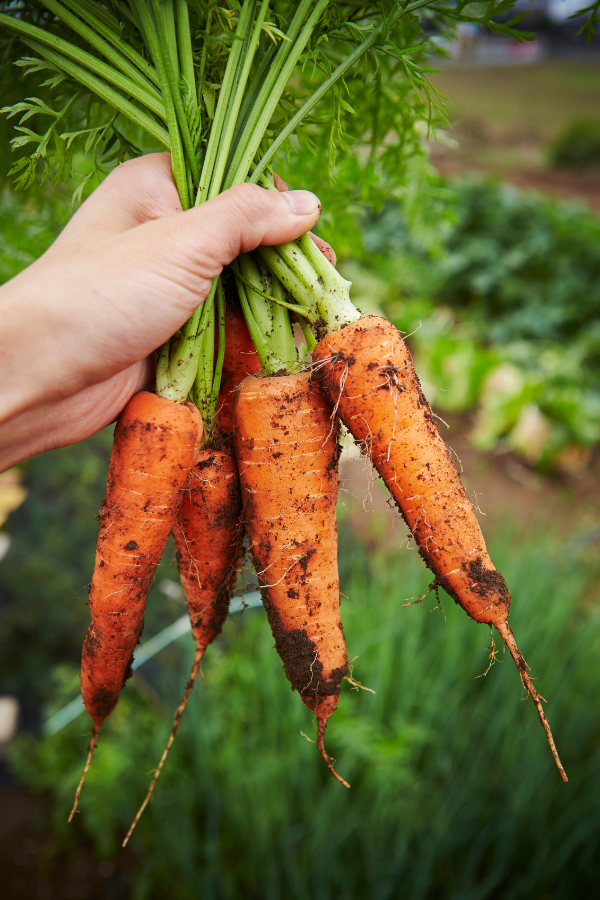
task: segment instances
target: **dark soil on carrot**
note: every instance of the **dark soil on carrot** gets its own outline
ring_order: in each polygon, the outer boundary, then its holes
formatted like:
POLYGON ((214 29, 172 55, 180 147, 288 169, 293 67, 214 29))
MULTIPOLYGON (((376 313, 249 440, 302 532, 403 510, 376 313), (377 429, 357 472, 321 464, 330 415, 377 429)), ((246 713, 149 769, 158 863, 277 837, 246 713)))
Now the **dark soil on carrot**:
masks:
POLYGON ((500 594, 507 604, 507 608, 510 608, 510 595, 508 591, 504 577, 497 571, 483 568, 481 557, 477 556, 476 560, 472 560, 469 565, 463 564, 463 568, 468 571, 470 576, 477 585, 472 589, 480 595, 485 596, 489 593, 496 594, 500 594))
MULTIPOLYGON (((318 658, 318 652, 316 646, 309 638, 304 630, 298 629, 288 632, 282 626, 276 609, 268 600, 267 591, 263 590, 261 594, 275 641, 276 649, 284 664, 285 673, 291 685, 304 699, 308 697, 318 699, 325 696, 338 695, 343 678, 349 673, 348 664, 332 671, 330 679, 324 678, 322 665, 318 658)), ((339 626, 343 634, 341 622, 339 626)))

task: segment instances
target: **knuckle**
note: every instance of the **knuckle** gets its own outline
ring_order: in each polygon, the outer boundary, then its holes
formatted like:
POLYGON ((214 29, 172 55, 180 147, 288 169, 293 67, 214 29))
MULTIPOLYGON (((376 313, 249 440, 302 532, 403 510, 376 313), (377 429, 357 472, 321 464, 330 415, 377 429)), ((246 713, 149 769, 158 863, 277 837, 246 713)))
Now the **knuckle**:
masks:
POLYGON ((136 208, 141 218, 151 218, 168 214, 180 208, 179 198, 172 178, 169 153, 156 153, 128 160, 115 168, 109 175, 105 182, 106 189, 117 193, 121 198, 126 197, 136 208))
POLYGON ((272 211, 272 202, 270 202, 269 192, 259 186, 252 184, 245 183, 234 186, 224 193, 233 205, 243 216, 253 220, 264 213, 272 211))

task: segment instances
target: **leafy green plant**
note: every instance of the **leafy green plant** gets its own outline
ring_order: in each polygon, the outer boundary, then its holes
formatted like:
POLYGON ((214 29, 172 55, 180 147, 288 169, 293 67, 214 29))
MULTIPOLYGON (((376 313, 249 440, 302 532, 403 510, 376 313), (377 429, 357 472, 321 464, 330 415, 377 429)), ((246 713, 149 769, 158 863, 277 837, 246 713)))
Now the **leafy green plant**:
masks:
POLYGON ((20 198, 5 188, 0 190, 0 284, 7 281, 36 260, 51 244, 69 217, 64 203, 53 201, 48 197, 42 205, 38 197, 20 198))
POLYGON ((548 148, 548 158, 551 165, 557 167, 565 167, 579 169, 584 169, 600 165, 600 119, 582 119, 571 123, 551 142, 548 148))
POLYGON ((578 10, 569 17, 572 18, 577 18, 582 15, 586 15, 586 19, 579 31, 577 35, 584 35, 588 43, 591 42, 596 32, 596 27, 600 22, 600 0, 595 0, 595 2, 578 10))

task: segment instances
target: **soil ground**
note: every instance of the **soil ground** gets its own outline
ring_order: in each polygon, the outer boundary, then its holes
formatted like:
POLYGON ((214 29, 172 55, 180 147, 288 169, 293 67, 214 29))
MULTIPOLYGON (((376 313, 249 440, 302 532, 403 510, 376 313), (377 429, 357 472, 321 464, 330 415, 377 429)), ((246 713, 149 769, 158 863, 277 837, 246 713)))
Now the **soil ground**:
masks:
POLYGON ((431 78, 440 92, 450 98, 450 119, 453 127, 437 142, 430 142, 432 161, 443 174, 453 175, 469 169, 500 177, 521 188, 534 188, 559 198, 583 200, 596 210, 600 210, 600 170, 551 169, 547 162, 547 145, 571 122, 586 118, 599 118, 600 65, 598 61, 580 62, 553 60, 532 65, 470 67, 451 65, 431 78))

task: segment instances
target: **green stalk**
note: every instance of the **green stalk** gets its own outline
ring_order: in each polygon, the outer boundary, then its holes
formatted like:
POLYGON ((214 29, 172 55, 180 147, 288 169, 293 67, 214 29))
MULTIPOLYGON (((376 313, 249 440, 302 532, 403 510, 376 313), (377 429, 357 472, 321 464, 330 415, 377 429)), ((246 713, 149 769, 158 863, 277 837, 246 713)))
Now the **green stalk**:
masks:
POLYGON ((227 163, 227 171, 231 169, 233 160, 237 151, 241 152, 240 141, 249 117, 261 92, 266 79, 272 73, 273 61, 277 48, 273 44, 264 55, 260 64, 252 78, 245 93, 236 123, 230 154, 227 163))
POLYGON ((238 116, 242 102, 251 67, 261 34, 262 28, 269 5, 269 0, 262 0, 261 6, 253 27, 248 44, 243 65, 239 77, 234 97, 227 111, 227 118, 220 144, 220 150, 211 181, 211 185, 208 195, 208 200, 216 196, 221 191, 224 171, 228 157, 238 116))
POLYGON ((316 346, 317 342, 308 325, 307 321, 303 317, 297 318, 297 323, 302 331, 305 341, 305 345, 308 353, 312 353, 316 346))
POLYGON ((308 306, 323 321, 330 332, 336 331, 362 317, 350 299, 349 290, 351 283, 342 278, 309 237, 305 235, 299 241, 281 245, 276 248, 260 247, 256 250, 269 269, 300 305, 308 306))
POLYGON ((91 76, 98 76, 128 94, 139 103, 165 120, 165 108, 155 93, 149 93, 138 83, 126 77, 117 70, 86 51, 75 46, 69 42, 33 25, 10 16, 0 14, 0 26, 4 25, 8 29, 19 34, 22 39, 34 40, 39 44, 51 51, 60 53, 64 57, 74 61, 78 67, 89 71, 91 76))
POLYGON ((262 290, 254 291, 254 286, 261 287, 260 273, 250 254, 240 254, 237 263, 233 269, 237 282, 241 281, 245 288, 246 295, 251 306, 255 321, 267 341, 271 336, 273 320, 272 315, 272 303, 264 297, 262 290))
MULTIPOLYGON (((199 105, 202 100, 203 91, 204 87, 207 52, 207 46, 208 42, 205 38, 203 44, 198 82, 197 97, 199 105)), ((209 10, 207 16, 206 28, 205 32, 207 36, 210 35, 210 29, 212 13, 212 10, 209 10)))
MULTIPOLYGON (((287 41, 283 50, 280 69, 273 79, 267 80, 255 105, 255 111, 250 115, 239 143, 241 150, 236 154, 226 181, 226 188, 245 181, 250 167, 255 157, 276 108, 300 57, 321 16, 328 4, 329 0, 320 0, 299 35, 288 48, 287 41)), ((300 21, 299 13, 304 11, 304 4, 294 20, 297 25, 300 21)))
POLYGON ((243 46, 245 30, 253 17, 256 4, 256 0, 249 0, 243 6, 241 11, 220 90, 216 113, 213 120, 196 198, 196 206, 207 199, 214 169, 219 153, 219 145, 221 134, 225 121, 230 98, 235 82, 243 46))
POLYGON ((92 0, 78 0, 78 4, 88 15, 92 15, 102 23, 106 27, 111 30, 116 34, 121 35, 120 25, 116 17, 107 9, 92 0))
MULTIPOLYGON (((116 68, 131 80, 137 83, 148 93, 156 98, 157 102, 161 107, 160 95, 153 84, 139 71, 138 67, 130 61, 120 52, 121 48, 129 46, 124 41, 120 41, 121 47, 117 49, 101 37, 97 32, 82 21, 56 0, 44 0, 45 6, 100 53, 116 68)), ((105 29, 111 34, 113 40, 115 36, 109 29, 105 29)))
POLYGON ((63 5, 67 7, 102 37, 111 44, 136 67, 147 80, 158 86, 158 76, 153 66, 122 38, 116 19, 113 25, 106 22, 101 15, 106 10, 89 0, 62 0, 63 5))
MULTIPOLYGON (((378 39, 382 32, 386 23, 381 23, 333 72, 303 105, 280 133, 263 156, 248 180, 252 183, 256 183, 279 149, 301 122, 312 110, 319 101, 378 39)), ((388 27, 392 27, 400 19, 409 12, 421 6, 430 5, 435 0, 418 0, 395 13, 388 27)))
POLYGON ((170 342, 168 339, 160 350, 157 362, 156 381, 156 393, 160 396, 169 398, 169 393, 172 391, 172 387, 169 368, 169 358, 170 342))
POLYGON ((34 40, 27 38, 22 38, 23 42, 41 56, 90 90, 144 130, 159 143, 170 151, 171 145, 169 134, 151 117, 136 107, 124 97, 87 70, 77 65, 62 55, 51 50, 34 40))
POLYGON ((184 210, 189 208, 189 200, 185 160, 178 123, 162 53, 157 36, 153 21, 145 0, 131 0, 132 5, 138 17, 141 31, 148 47, 158 74, 160 86, 166 113, 166 121, 170 138, 173 177, 178 190, 179 196, 184 210))
MULTIPOLYGON (((214 422, 211 416, 213 385, 214 348, 215 336, 215 318, 214 313, 210 317, 206 328, 195 344, 196 358, 196 370, 194 382, 194 401, 200 412, 204 426, 202 447, 211 446, 214 427, 214 422)), ((212 300, 214 307, 214 293, 212 300)), ((220 282, 219 278, 216 283, 220 282)))
POLYGON ((239 269, 235 260, 231 265, 232 270, 236 276, 236 285, 241 306, 252 341, 255 348, 261 364, 261 369, 264 373, 271 354, 268 343, 256 320, 248 299, 245 287, 243 282, 238 282, 237 276, 239 269))
MULTIPOLYGON (((154 14, 158 32, 157 52, 161 53, 166 82, 162 90, 163 96, 167 91, 170 95, 179 126, 180 135, 185 149, 185 153, 195 184, 199 180, 200 172, 187 118, 183 106, 179 85, 179 68, 173 0, 150 0, 154 14)), ((155 64, 159 70, 158 64, 155 58, 155 64)))
POLYGON ((221 382, 225 351, 225 300, 222 281, 220 278, 216 296, 217 302, 218 330, 218 350, 210 398, 208 416, 209 421, 213 429, 215 419, 221 382))
POLYGON ((316 273, 314 273, 314 284, 311 289, 281 257, 275 247, 259 246, 256 251, 274 276, 283 284, 286 289, 300 305, 312 310, 316 309, 317 297, 323 292, 316 273))
POLYGON ((181 69, 181 73, 187 82, 192 94, 195 99, 194 87, 195 83, 193 49, 192 45, 189 14, 189 7, 186 0, 175 0, 175 10, 177 34, 177 45, 179 52, 179 60, 181 69))
POLYGON ((295 344, 293 331, 288 312, 282 305, 281 300, 285 295, 284 289, 276 279, 269 278, 271 292, 280 295, 278 303, 272 305, 272 313, 273 321, 271 342, 274 354, 283 360, 286 364, 286 375, 300 369, 297 350, 295 344))
POLYGON ((269 271, 256 262, 250 254, 241 254, 233 268, 238 288, 243 290, 253 318, 268 346, 268 350, 263 359, 260 355, 263 374, 298 371, 298 358, 288 312, 284 307, 285 292, 280 283, 271 278, 269 271), (265 298, 273 297, 274 302, 265 298))
MULTIPOLYGON (((178 340, 170 350, 168 369, 168 376, 165 374, 161 383, 166 385, 166 392, 160 395, 177 402, 185 401, 196 381, 199 371, 199 361, 202 360, 203 380, 200 387, 210 379, 209 387, 204 395, 209 396, 212 383, 213 352, 205 344, 206 332, 212 330, 214 342, 214 302, 215 294, 220 278, 213 280, 209 294, 185 325, 178 340), (210 351, 210 360, 206 360, 210 351)), ((161 350, 161 358, 169 341, 161 350)))
POLYGON ((316 319, 313 313, 308 308, 295 304, 291 304, 282 299, 269 294, 258 288, 250 282, 240 273, 236 276, 244 283, 246 287, 251 289, 273 303, 283 307, 299 316, 308 320, 311 324, 315 323, 316 319))
POLYGON ((174 0, 150 0, 153 12, 158 28, 158 35, 161 42, 165 61, 168 73, 172 71, 175 77, 173 83, 178 85, 179 79, 179 59, 177 41, 177 34, 175 21, 174 0))
MULTIPOLYGON (((239 125, 234 138, 236 149, 235 156, 227 168, 230 173, 237 169, 247 143, 248 137, 256 128, 256 124, 259 117, 287 58, 292 51, 295 40, 311 5, 312 0, 302 0, 294 16, 286 35, 288 40, 281 43, 273 62, 268 71, 261 66, 255 75, 247 98, 248 108, 242 107, 239 125), (258 87, 261 81, 263 86, 258 87)), ((264 63, 268 60, 266 56, 264 63)))
POLYGON ((242 309, 250 335, 261 364, 261 374, 268 375, 287 370, 284 362, 276 357, 255 316, 257 309, 250 301, 244 283, 236 278, 239 273, 238 259, 230 265, 236 279, 236 285, 242 309))

